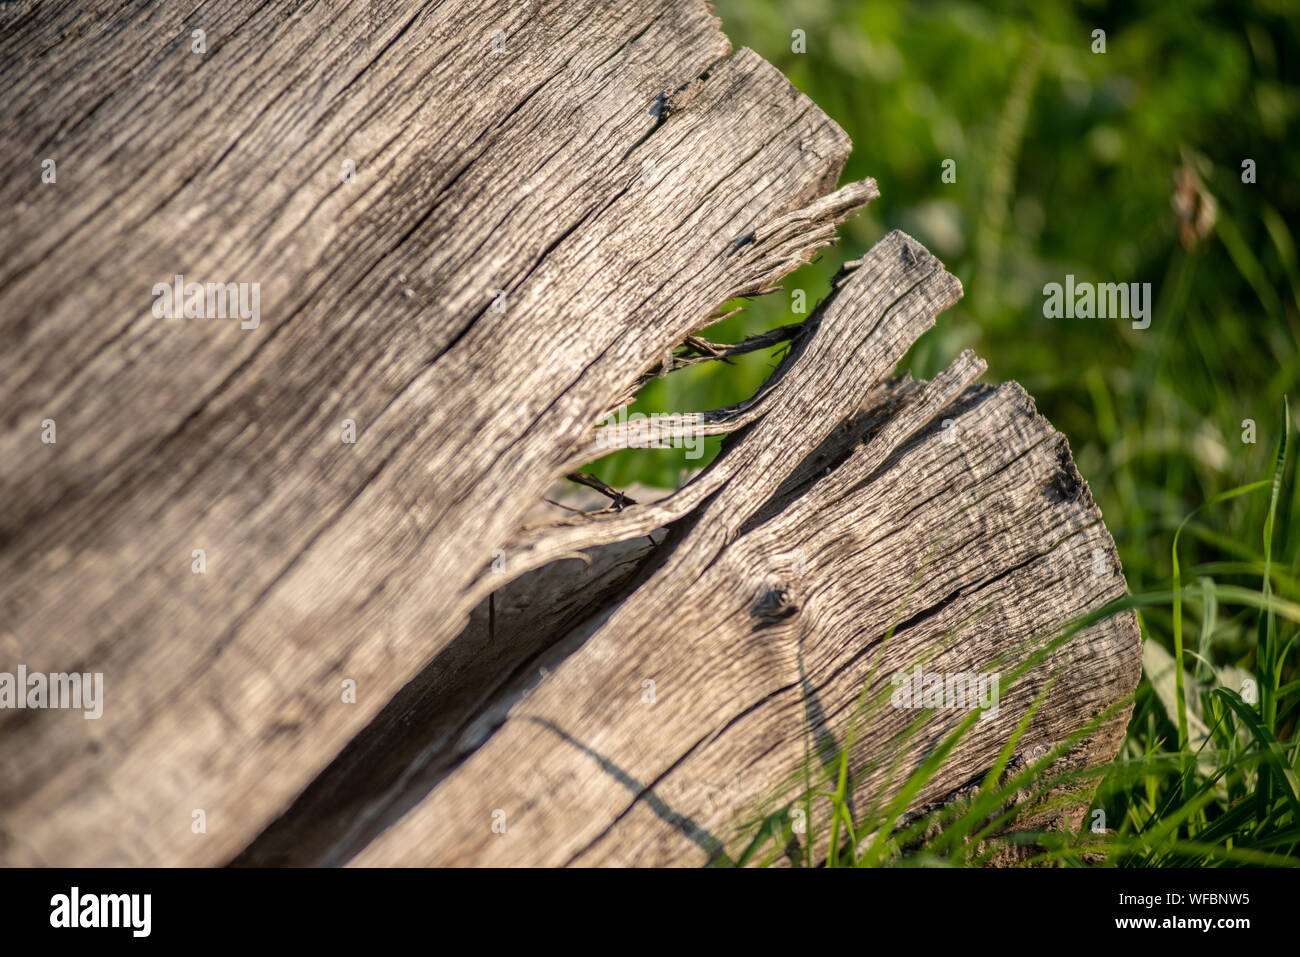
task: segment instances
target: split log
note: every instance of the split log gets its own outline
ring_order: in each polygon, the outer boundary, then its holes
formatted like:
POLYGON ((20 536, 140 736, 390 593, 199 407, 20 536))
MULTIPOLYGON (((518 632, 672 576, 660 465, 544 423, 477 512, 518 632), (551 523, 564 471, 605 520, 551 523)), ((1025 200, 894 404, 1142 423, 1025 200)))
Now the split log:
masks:
MULTIPOLYGON (((754 52, 731 49, 703 2, 272 4, 140 9, 96 1, 7 11, 0 47, 4 169, 0 200, 10 227, 0 237, 0 671, 105 673, 104 717, 49 710, 0 711, 0 861, 6 864, 437 863, 696 863, 719 857, 737 808, 773 794, 813 738, 838 737, 877 655, 894 671, 924 658, 951 672, 1020 659, 1063 622, 1125 591, 1112 542, 1065 446, 1018 386, 978 386, 982 363, 966 354, 930 384, 888 378, 907 348, 961 288, 919 244, 896 232, 847 269, 754 400, 702 418, 705 431, 730 435, 716 463, 667 498, 538 525, 528 519, 556 481, 603 454, 592 426, 731 299, 763 293, 832 240, 841 221, 877 194, 871 180, 834 188, 851 145, 841 130, 754 52), (155 284, 188 281, 257 284, 258 321, 154 316, 155 284), (496 593, 504 613, 487 631, 470 612, 496 593), (39 182, 45 158, 57 161, 57 180, 39 182)), ((1130 613, 1091 626, 1019 681, 915 804, 939 800, 988 768, 1031 700, 1054 680, 1021 747, 1056 743, 1131 694, 1141 664, 1135 621, 1130 613)), ((854 743, 859 795, 887 784, 870 770, 907 718, 893 713, 854 743)), ((1124 727, 1122 707, 1077 750, 1080 763, 1109 761, 1124 727)), ((943 715, 915 746, 916 760, 950 722, 943 715)))

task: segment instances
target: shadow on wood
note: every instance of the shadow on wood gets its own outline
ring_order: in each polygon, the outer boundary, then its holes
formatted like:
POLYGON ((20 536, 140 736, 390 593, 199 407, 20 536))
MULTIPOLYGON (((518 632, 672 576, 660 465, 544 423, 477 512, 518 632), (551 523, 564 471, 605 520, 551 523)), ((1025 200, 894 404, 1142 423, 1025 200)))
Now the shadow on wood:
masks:
MULTIPOLYGON (((966 354, 929 384, 888 378, 912 340, 961 294, 958 282, 915 241, 894 232, 840 276, 832 294, 792 339, 786 361, 754 400, 678 425, 729 436, 717 462, 667 498, 538 525, 530 517, 557 480, 603 455, 593 423, 631 397, 668 350, 690 342, 727 301, 768 291, 833 240, 842 221, 878 194, 872 180, 835 187, 851 145, 841 130, 752 50, 732 51, 704 2, 441 3, 205 5, 202 24, 100 0, 19 7, 0 38, 5 169, 34 171, 0 183, 0 496, 0 671, 103 673, 103 717, 49 709, 0 712, 0 863, 217 865, 232 861, 403 863, 702 863, 731 847, 737 809, 780 798, 809 741, 838 741, 872 668, 987 671, 1021 659, 1068 619, 1123 594, 1125 586, 1110 538, 1066 447, 1017 385, 979 386, 983 363, 966 354), (257 317, 210 311, 202 294, 182 319, 158 314, 158 290, 192 282, 257 293, 257 317), (472 611, 496 592, 503 602, 501 626, 486 643, 472 611), (37 183, 44 157, 58 159, 57 182, 37 183), (575 577, 571 557, 582 554, 595 570, 575 577)), ((1132 613, 1094 624, 1012 686, 916 803, 939 801, 986 770, 1028 704, 1056 678, 1022 746, 1057 742, 1132 693, 1141 663, 1132 613)), ((896 708, 877 715, 854 743, 855 796, 888 788, 878 764, 909 719, 896 708)), ((1074 756, 1090 764, 1112 758, 1124 724, 1122 708, 1074 756)), ((915 763, 958 716, 942 711, 905 754, 915 763)))

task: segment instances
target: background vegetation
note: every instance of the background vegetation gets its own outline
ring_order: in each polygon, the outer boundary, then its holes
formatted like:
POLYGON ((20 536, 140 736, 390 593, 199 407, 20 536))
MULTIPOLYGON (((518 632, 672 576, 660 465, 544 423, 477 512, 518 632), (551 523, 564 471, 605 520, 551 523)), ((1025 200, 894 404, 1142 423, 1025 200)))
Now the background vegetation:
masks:
MULTIPOLYGON (((966 298, 918 342, 902 366, 931 377, 967 346, 988 360, 990 381, 1020 380, 1042 411, 1065 435, 1116 539, 1146 641, 1146 671, 1123 752, 1098 793, 1114 833, 1104 861, 1141 864, 1293 861, 1300 834, 1296 788, 1298 684, 1293 643, 1300 621, 1300 491, 1291 461, 1273 483, 1285 420, 1281 403, 1300 378, 1300 273, 1293 233, 1300 207, 1297 73, 1300 8, 1293 0, 986 4, 947 0, 713 0, 728 35, 771 61, 847 131, 855 144, 843 180, 876 177, 883 196, 846 226, 841 245, 786 280, 785 291, 762 298, 705 334, 729 342, 792 321, 790 290, 802 287, 815 304, 841 262, 859 256, 892 228, 902 228, 927 245, 963 282, 966 298), (1044 318, 1042 287, 1071 273, 1082 282, 1151 282, 1155 303, 1150 329, 1135 331, 1127 321, 1044 318), (1247 705, 1238 695, 1247 677, 1264 685, 1261 702, 1247 705), (1256 183, 1241 181, 1245 159, 1256 161, 1256 183), (956 161, 956 183, 940 178, 945 159, 956 161), (792 52, 794 30, 806 33, 806 53, 792 52), (1105 53, 1092 52, 1096 29, 1105 30, 1105 53), (1176 566, 1174 530, 1199 507, 1183 529, 1176 566), (1247 418, 1256 424, 1255 442, 1244 441, 1247 418)), ((775 364, 771 351, 726 366, 709 362, 649 385, 635 407, 644 412, 713 409, 751 394, 775 364)), ((678 484, 685 462, 681 450, 619 452, 596 469, 610 483, 678 484)), ((842 861, 969 860, 973 825, 927 851, 903 842, 841 851, 842 861)), ((1051 859, 1096 862, 1076 845, 1051 859)))

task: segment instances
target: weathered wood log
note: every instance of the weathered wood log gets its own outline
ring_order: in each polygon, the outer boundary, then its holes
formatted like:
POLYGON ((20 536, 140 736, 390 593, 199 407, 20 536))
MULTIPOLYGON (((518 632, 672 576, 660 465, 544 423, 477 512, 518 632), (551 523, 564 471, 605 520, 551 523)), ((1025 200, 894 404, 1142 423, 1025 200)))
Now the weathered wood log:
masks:
MULTIPOLYGON (((0 671, 105 673, 103 717, 52 710, 0 711, 0 861, 7 864, 434 863, 695 863, 717 856, 739 806, 774 798, 812 737, 837 736, 879 654, 889 674, 923 659, 954 672, 1020 659, 1068 619, 1124 593, 1114 548, 1066 447, 1017 386, 977 386, 984 364, 966 354, 930 384, 887 378, 907 348, 961 288, 919 244, 896 232, 845 271, 758 397, 702 419, 703 431, 730 435, 717 462, 667 498, 540 524, 529 520, 556 481, 604 454, 593 425, 729 300, 767 291, 832 240, 841 221, 877 194, 871 180, 834 189, 850 145, 840 129, 751 50, 733 52, 703 2, 422 3, 204 6, 201 21, 98 1, 7 12, 0 49, 4 169, 0 201, 10 228, 0 235, 0 671), (152 307, 176 277, 257 286, 259 308, 239 318, 160 318, 152 307), (501 622, 470 618, 493 592, 502 598, 501 622), (573 573, 575 554, 593 562, 593 577, 573 573), (57 179, 40 183, 43 159, 57 161, 57 179)), ((1094 624, 1019 681, 915 804, 937 801, 989 767, 1030 701, 1056 678, 1021 747, 1056 743, 1132 692, 1141 662, 1132 614, 1094 624)), ((907 718, 894 712, 855 740, 860 793, 888 783, 869 769, 907 718)), ((1077 752, 1083 764, 1113 757, 1126 713, 1121 708, 1077 752)), ((956 716, 942 715, 915 745, 916 761, 956 716)))

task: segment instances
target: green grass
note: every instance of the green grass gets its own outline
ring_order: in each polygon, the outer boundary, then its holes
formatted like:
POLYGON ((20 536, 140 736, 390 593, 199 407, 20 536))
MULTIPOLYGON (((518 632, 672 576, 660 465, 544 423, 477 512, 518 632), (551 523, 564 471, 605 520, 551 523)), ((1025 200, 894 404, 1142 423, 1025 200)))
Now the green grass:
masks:
MULTIPOLYGON (((1095 783, 1109 834, 1035 835, 1044 862, 1143 865, 1279 863, 1295 861, 1298 685, 1295 650, 1300 573, 1300 494, 1283 403, 1300 383, 1300 270, 1293 225, 1300 217, 1300 139, 1293 130, 1300 111, 1300 7, 1282 0, 991 4, 969 2, 714 0, 728 35, 771 61, 848 132, 855 144, 843 180, 875 176, 883 196, 845 226, 842 244, 706 334, 728 342, 792 321, 791 291, 804 288, 811 308, 841 262, 861 255, 892 228, 903 228, 928 246, 962 281, 967 295, 918 342, 901 365, 931 377, 967 346, 988 360, 991 381, 1019 380, 1051 422, 1065 434, 1119 549, 1145 643, 1146 670, 1120 756, 1095 783), (1137 331, 1124 321, 1045 319, 1041 288, 1069 273, 1089 282, 1151 282, 1155 306, 1151 328, 1137 331), (806 31, 807 53, 790 50, 794 29, 806 31), (1091 51, 1094 29, 1106 30, 1107 52, 1091 51), (956 183, 942 182, 943 160, 956 161, 956 183), (1240 697, 1245 678, 1256 681, 1257 702, 1240 697), (1241 165, 1255 160, 1257 182, 1242 182, 1241 165)), ((830 863, 979 863, 987 855, 1011 784, 992 778, 972 802, 893 832, 894 801, 854 820, 847 812, 848 775, 814 781, 829 759, 817 754, 803 810, 825 801, 835 840, 830 863)), ((720 407, 752 394, 774 365, 772 349, 725 366, 709 362, 653 382, 638 398, 639 411, 679 412, 720 407)), ((595 468, 606 482, 670 485, 717 453, 716 439, 703 461, 687 462, 682 451, 621 451, 595 468)), ((756 863, 782 853, 790 819, 752 823, 764 840, 741 859, 756 863)), ((1018 793, 1047 795, 1055 785, 1046 769, 1013 773, 1018 793)))

